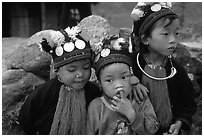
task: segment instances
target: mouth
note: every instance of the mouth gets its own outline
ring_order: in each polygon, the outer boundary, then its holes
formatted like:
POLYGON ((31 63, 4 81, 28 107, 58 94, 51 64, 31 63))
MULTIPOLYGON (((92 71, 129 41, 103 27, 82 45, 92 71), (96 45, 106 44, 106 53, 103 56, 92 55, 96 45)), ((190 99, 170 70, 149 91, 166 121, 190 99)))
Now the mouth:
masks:
POLYGON ((171 46, 173 47, 169 47, 168 50, 174 51, 176 48, 177 47, 171 46))
POLYGON ((121 98, 121 93, 119 92, 123 92, 124 94, 124 90, 122 89, 118 91, 115 96, 119 98, 121 98))
POLYGON ((80 85, 84 85, 84 81, 75 81, 75 84, 80 85))

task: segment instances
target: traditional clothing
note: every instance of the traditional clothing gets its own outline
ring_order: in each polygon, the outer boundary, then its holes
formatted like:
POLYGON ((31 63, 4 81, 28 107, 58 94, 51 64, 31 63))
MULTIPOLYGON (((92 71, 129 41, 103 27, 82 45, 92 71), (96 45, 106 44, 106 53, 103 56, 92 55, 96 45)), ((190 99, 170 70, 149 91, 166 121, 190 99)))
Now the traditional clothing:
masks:
POLYGON ((157 131, 158 127, 158 124, 156 116, 151 103, 150 103, 149 99, 139 104, 135 102, 133 107, 136 113, 136 117, 134 121, 131 123, 129 123, 128 119, 123 115, 111 109, 109 102, 106 96, 105 95, 101 97, 94 99, 90 104, 88 111, 87 132, 87 134, 104 135, 119 135, 124 134, 122 135, 129 134, 127 135, 142 134, 153 134, 157 131))
MULTIPOLYGON (((19 122, 26 134, 50 134, 51 127, 53 123, 53 119, 55 115, 57 106, 59 100, 60 88, 64 85, 60 82, 59 82, 57 78, 55 78, 38 87, 29 95, 25 102, 20 111, 19 118, 19 122)), ((88 105, 94 98, 95 98, 101 95, 97 86, 89 82, 85 85, 84 90, 85 91, 81 91, 83 97, 85 96, 85 100, 83 103, 85 102, 84 107, 86 104, 86 109, 88 105), (84 96, 83 95, 84 92, 84 96)), ((72 123, 75 121, 66 121, 66 118, 65 120, 65 124, 69 124, 73 126, 72 123)), ((78 103, 76 98, 75 102, 71 102, 72 106, 77 103, 78 103)), ((69 132, 71 134, 76 134, 76 132, 72 132, 68 130, 67 133, 69 132)), ((70 108, 69 104, 64 104, 69 108, 70 108)), ((81 132, 77 132, 77 134, 82 134, 81 132)), ((74 116, 69 117, 74 119, 74 116)), ((82 133, 85 134, 85 131, 82 133)), ((80 96, 82 95, 77 94, 80 96)), ((81 122, 78 123, 81 124, 81 122)), ((66 93, 69 94, 71 93, 66 93)))
MULTIPOLYGON (((182 126, 181 128, 185 130, 189 130, 191 123, 191 118, 194 113, 195 113, 196 109, 196 104, 194 100, 194 96, 192 84, 186 73, 185 69, 173 60, 172 61, 174 67, 176 68, 177 72, 175 76, 166 80, 154 80, 145 76, 139 68, 136 59, 137 53, 133 53, 132 57, 133 65, 133 69, 134 75, 138 77, 143 85, 147 87, 150 92, 149 95, 150 100, 152 103, 156 114, 160 123, 160 127, 157 133, 157 134, 161 134, 165 132, 169 129, 170 124, 176 122, 174 121, 178 120, 182 121, 182 126)), ((143 70, 144 70, 149 74, 155 77, 165 77, 170 75, 171 71, 171 63, 169 59, 167 59, 163 66, 158 66, 155 68, 150 69, 151 64, 146 60, 144 55, 140 53, 139 59, 139 63, 143 70)))

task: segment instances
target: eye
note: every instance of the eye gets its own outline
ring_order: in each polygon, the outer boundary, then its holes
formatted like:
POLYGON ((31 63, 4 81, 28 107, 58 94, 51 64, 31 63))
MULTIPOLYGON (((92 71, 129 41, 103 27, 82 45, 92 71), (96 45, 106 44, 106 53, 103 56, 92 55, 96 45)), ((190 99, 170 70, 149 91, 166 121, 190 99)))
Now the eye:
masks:
POLYGON ((67 71, 72 72, 73 72, 77 69, 74 67, 69 67, 68 66, 67 71))
POLYGON ((105 81, 109 83, 110 82, 112 82, 112 79, 106 79, 105 81))
POLYGON ((76 70, 72 68, 69 69, 66 69, 70 72, 74 72, 76 70))
POLYGON ((176 36, 178 36, 179 38, 180 34, 179 31, 178 33, 177 31, 176 36))
POLYGON ((161 34, 164 36, 168 36, 168 33, 166 32, 161 34))
POLYGON ((131 75, 125 75, 121 77, 123 78, 121 79, 126 79, 131 75))

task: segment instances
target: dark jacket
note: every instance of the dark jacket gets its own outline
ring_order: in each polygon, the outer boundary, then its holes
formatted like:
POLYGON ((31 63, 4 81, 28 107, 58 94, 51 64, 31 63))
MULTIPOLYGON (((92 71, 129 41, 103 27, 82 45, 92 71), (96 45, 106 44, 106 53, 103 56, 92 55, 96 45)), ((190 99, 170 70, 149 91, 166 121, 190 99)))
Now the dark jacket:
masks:
MULTIPOLYGON (((188 76, 184 68, 180 65, 174 60, 172 60, 173 66, 176 68, 177 72, 175 76, 167 80, 168 89, 170 101, 172 108, 173 118, 172 123, 178 120, 182 121, 182 129, 189 130, 191 123, 192 119, 192 115, 195 113, 197 105, 196 104, 194 100, 194 90, 191 81, 188 76)), ((133 72, 135 76, 136 76, 141 80, 143 74, 141 70, 139 68, 137 64, 136 57, 137 53, 133 53, 132 55, 133 67, 133 72)), ((171 72, 171 65, 169 59, 165 67, 167 75, 168 77, 171 72)), ((140 66, 144 69, 146 63, 141 54, 139 57, 140 66)), ((160 128, 158 132, 165 132, 161 130, 160 128)))
MULTIPOLYGON (((26 134, 49 134, 53 120, 59 95, 60 88, 62 84, 62 83, 57 80, 57 78, 53 78, 55 79, 50 80, 43 84, 39 86, 29 95, 21 109, 19 115, 19 122, 23 129, 26 134)), ((99 88, 95 85, 89 82, 85 85, 86 109, 87 108, 89 103, 95 98, 102 95, 99 91, 99 88)))

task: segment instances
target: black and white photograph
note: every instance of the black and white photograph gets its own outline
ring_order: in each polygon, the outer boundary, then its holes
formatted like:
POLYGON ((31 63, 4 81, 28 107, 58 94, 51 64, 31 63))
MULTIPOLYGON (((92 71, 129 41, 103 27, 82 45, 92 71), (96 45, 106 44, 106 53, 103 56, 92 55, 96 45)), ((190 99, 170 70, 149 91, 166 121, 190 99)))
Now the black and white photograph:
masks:
POLYGON ((2 116, 2 135, 202 135, 202 2, 188 2, 134 1, 129 1, 6 1, 1 1, 2 13, 2 116))

